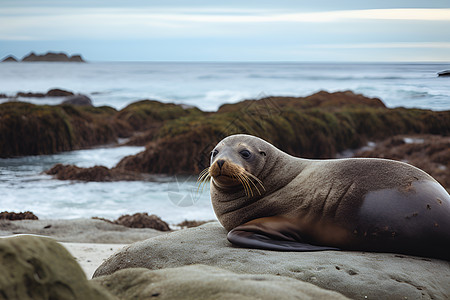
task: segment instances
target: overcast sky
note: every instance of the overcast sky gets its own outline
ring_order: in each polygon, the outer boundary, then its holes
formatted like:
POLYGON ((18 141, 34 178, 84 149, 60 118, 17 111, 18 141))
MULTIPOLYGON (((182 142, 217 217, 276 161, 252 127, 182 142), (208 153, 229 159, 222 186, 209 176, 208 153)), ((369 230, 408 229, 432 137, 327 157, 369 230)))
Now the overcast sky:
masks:
POLYGON ((85 59, 91 61, 270 61, 355 62, 402 61, 450 61, 450 1, 394 1, 344 1, 320 0, 298 1, 294 0, 260 1, 167 0, 163 1, 139 0, 118 1, 88 0, 0 0, 0 59, 10 54, 21 58, 31 51, 42 53, 49 51, 62 51, 71 54, 82 54, 85 59))

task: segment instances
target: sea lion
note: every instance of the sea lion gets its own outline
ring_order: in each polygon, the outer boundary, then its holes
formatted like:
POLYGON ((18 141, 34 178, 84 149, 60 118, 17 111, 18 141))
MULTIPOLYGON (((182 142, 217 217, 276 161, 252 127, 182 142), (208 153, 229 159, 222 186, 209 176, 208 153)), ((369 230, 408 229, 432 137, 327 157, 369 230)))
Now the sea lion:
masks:
POLYGON ((230 136, 219 142, 212 152, 210 167, 200 174, 199 181, 205 181, 211 178, 210 190, 213 207, 219 221, 229 231, 227 238, 233 244, 245 247, 286 251, 352 250, 399 253, 445 259, 450 261, 450 196, 438 182, 425 172, 409 164, 392 160, 372 158, 360 158, 317 160, 304 159, 291 156, 258 137, 240 134, 230 136))

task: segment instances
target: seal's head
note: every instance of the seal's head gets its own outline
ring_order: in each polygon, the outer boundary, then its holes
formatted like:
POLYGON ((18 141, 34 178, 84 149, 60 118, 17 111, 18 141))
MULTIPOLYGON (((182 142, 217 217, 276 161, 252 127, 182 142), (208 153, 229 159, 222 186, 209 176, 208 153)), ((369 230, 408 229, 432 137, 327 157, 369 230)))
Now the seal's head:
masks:
POLYGON ((258 177, 265 165, 267 154, 266 142, 256 137, 244 135, 234 135, 226 138, 217 144, 211 153, 211 160, 210 167, 200 174, 199 180, 206 180, 212 176, 212 184, 223 192, 235 192, 238 190, 244 190, 247 196, 251 197, 258 194, 260 195, 265 191, 263 183, 258 177))

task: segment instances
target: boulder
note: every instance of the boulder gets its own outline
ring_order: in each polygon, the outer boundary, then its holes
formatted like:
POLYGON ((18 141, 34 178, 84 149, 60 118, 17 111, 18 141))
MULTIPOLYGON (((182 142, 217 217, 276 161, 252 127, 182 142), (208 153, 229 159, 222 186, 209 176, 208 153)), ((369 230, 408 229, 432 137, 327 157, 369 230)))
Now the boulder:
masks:
POLYGON ((74 94, 73 92, 67 91, 60 89, 50 89, 46 94, 47 97, 62 97, 73 96, 74 94))
POLYGON ((92 101, 88 96, 82 94, 78 94, 76 95, 70 96, 65 99, 62 103, 63 104, 67 104, 83 106, 93 106, 92 101))
POLYGON ((86 276, 81 268, 67 250, 56 242, 50 239, 31 236, 23 236, 4 239, 0 239, 0 265, 2 270, 0 273, 0 299, 20 299, 22 300, 33 299, 115 299, 112 295, 93 282, 87 280, 86 276))
POLYGON ((299 252, 282 252, 241 248, 231 245, 226 238, 226 231, 219 223, 213 222, 194 228, 186 229, 132 244, 109 258, 95 271, 94 277, 111 274, 124 268, 146 268, 151 270, 180 267, 195 264, 202 264, 221 268, 241 274, 268 274, 285 276, 310 283, 323 288, 341 293, 347 297, 358 299, 447 299, 450 292, 450 262, 441 260, 395 254, 339 251, 299 252))
POLYGON ((111 275, 97 278, 91 281, 100 285, 121 299, 191 299, 195 300, 210 299, 284 299, 349 299, 337 293, 325 290, 313 285, 283 276, 267 275, 240 274, 214 267, 202 265, 191 265, 189 266, 150 271, 146 269, 139 268, 122 270, 111 275))
POLYGON ((0 236, 9 236, 15 234, 33 234, 51 237, 60 242, 88 243, 125 244, 143 240, 160 235, 165 233, 160 231, 148 228, 130 228, 97 219, 84 219, 62 220, 54 219, 56 220, 24 220, 16 221, 0 220, 0 236))

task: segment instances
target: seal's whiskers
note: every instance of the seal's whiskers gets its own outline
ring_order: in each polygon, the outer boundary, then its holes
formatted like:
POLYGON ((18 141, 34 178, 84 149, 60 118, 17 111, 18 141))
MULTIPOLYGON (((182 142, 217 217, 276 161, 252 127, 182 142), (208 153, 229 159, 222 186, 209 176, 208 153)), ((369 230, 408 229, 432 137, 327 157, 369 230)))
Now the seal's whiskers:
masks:
POLYGON ((199 176, 197 180, 198 184, 197 192, 199 192, 201 186, 201 192, 202 192, 206 184, 209 180, 211 178, 210 171, 210 167, 209 167, 200 172, 199 176))
MULTIPOLYGON (((257 181, 257 183, 261 186, 264 191, 266 191, 266 190, 264 186, 262 181, 258 178, 252 174, 248 172, 246 172, 246 175, 250 177, 256 181, 257 181)), ((256 188, 256 185, 255 186, 256 188)))
POLYGON ((253 197, 254 195, 253 188, 256 189, 256 190, 259 195, 263 195, 261 191, 258 187, 259 184, 263 190, 265 192, 265 188, 261 180, 247 171, 237 173, 237 177, 239 181, 240 181, 244 188, 245 194, 246 192, 247 197, 253 197))
POLYGON ((240 182, 241 182, 244 188, 245 194, 246 192, 247 197, 253 197, 253 192, 250 185, 247 176, 246 178, 244 174, 237 174, 238 177, 240 182))

